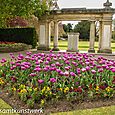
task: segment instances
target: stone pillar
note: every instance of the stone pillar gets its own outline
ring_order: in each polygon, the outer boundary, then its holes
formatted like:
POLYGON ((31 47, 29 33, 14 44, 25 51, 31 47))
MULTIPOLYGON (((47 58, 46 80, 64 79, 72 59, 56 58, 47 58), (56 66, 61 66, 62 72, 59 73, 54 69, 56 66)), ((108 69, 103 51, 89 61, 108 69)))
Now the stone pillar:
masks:
POLYGON ((99 24, 99 44, 98 48, 99 48, 98 52, 99 52, 101 48, 102 38, 102 21, 100 21, 99 24))
POLYGON ((91 21, 90 28, 90 39, 89 48, 88 52, 95 53, 94 45, 95 43, 95 21, 91 21))
POLYGON ((39 43, 38 48, 36 49, 41 50, 47 50, 45 51, 50 50, 50 23, 46 21, 43 22, 41 22, 39 26, 40 30, 39 28, 39 41, 38 39, 39 43))
POLYGON ((72 49, 72 47, 73 43, 72 45, 73 39, 73 33, 69 33, 68 36, 68 47, 67 51, 71 51, 72 49))
POLYGON ((59 51, 58 44, 58 21, 54 21, 54 35, 53 48, 52 50, 55 51, 59 51))
POLYGON ((79 37, 79 33, 69 33, 68 36, 68 47, 67 51, 74 52, 78 52, 79 51, 78 48, 79 37))
POLYGON ((112 16, 109 14, 105 15, 104 14, 102 22, 100 22, 100 34, 99 38, 100 36, 99 43, 99 48, 98 52, 101 53, 112 53, 111 44, 112 30, 112 16))

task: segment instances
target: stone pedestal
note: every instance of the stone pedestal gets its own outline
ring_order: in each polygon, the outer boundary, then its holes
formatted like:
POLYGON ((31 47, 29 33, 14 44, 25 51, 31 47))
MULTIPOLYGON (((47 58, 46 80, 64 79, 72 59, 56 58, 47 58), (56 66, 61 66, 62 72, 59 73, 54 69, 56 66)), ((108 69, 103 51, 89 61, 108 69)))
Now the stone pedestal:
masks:
POLYGON ((100 34, 99 38, 100 36, 99 41, 99 48, 98 53, 112 53, 111 44, 112 29, 112 21, 111 17, 109 21, 109 18, 105 18, 101 23, 100 21, 100 34))
POLYGON ((78 52, 79 51, 78 48, 79 37, 79 33, 69 33, 68 36, 68 47, 67 51, 70 52, 78 52))
POLYGON ((54 21, 54 35, 53 48, 52 50, 55 51, 59 51, 58 44, 58 22, 56 21, 54 21))
POLYGON ((91 53, 95 53, 94 45, 95 41, 95 21, 91 21, 90 30, 90 41, 89 48, 88 52, 91 53))
POLYGON ((48 22, 43 22, 45 23, 41 23, 39 27, 40 28, 39 31, 39 41, 38 39, 39 43, 39 44, 37 48, 39 50, 47 50, 45 51, 50 50, 50 23, 48 22))

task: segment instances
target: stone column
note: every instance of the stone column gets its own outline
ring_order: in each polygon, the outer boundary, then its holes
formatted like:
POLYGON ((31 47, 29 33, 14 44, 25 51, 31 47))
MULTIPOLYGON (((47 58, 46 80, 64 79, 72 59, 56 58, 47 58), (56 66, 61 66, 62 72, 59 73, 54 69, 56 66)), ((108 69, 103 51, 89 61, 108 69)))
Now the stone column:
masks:
POLYGON ((50 22, 47 22, 46 25, 47 30, 46 31, 46 44, 47 50, 48 50, 52 49, 50 47, 51 35, 51 26, 50 22))
POLYGON ((95 21, 91 21, 90 28, 90 41, 88 53, 89 52, 95 53, 94 45, 95 43, 95 21))
POLYGON ((79 33, 69 33, 68 36, 68 50, 66 51, 73 52, 78 52, 79 51, 78 48, 79 37, 79 33))
POLYGON ((100 37, 99 44, 99 48, 98 52, 101 53, 112 53, 111 44, 112 30, 112 16, 109 14, 107 14, 103 16, 103 19, 100 26, 101 26, 100 29, 100 37))
POLYGON ((53 47, 53 49, 51 50, 55 51, 59 51, 58 44, 58 21, 54 21, 54 39, 53 44, 54 42, 53 47))
POLYGON ((102 21, 100 21, 99 24, 99 44, 98 48, 99 48, 98 52, 99 52, 101 48, 102 38, 102 21))
POLYGON ((38 39, 39 43, 39 44, 37 48, 39 50, 47 50, 45 51, 50 50, 50 23, 46 21, 43 22, 40 22, 39 29, 39 41, 38 39))

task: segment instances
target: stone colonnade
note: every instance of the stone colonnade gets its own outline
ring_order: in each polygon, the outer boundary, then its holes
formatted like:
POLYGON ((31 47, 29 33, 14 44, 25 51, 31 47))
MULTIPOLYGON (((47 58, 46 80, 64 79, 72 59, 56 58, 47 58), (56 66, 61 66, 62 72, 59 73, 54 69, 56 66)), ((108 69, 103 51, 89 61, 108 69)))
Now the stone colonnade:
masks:
MULTIPOLYGON (((112 17, 113 16, 105 14, 107 15, 104 15, 102 20, 100 21, 99 22, 99 40, 98 53, 112 53, 111 44, 112 28, 112 17)), ((48 20, 44 21, 41 21, 39 27, 40 28, 39 31, 39 43, 38 50, 50 50, 50 32, 51 34, 50 29, 50 21, 46 21, 48 20)), ((91 24, 90 25, 90 37, 89 48, 88 52, 90 52, 94 53, 95 51, 94 45, 95 43, 95 31, 96 27, 95 26, 95 21, 97 20, 90 20, 91 24)), ((59 50, 58 45, 58 20, 54 20, 54 34, 53 49, 51 49, 57 51, 59 50)), ((74 44, 73 43, 77 43, 76 42, 74 38, 73 40, 68 38, 69 39, 68 42, 72 42, 70 44, 72 43, 73 47, 74 47, 74 44)), ((75 48, 77 52, 78 50, 78 44, 71 50, 75 51, 75 48)), ((70 46, 69 45, 67 51, 70 51, 69 46, 70 47, 72 46, 70 46)), ((70 34, 68 37, 69 37, 72 35, 70 34)), ((78 34, 77 37, 75 38, 78 38, 78 34)), ((74 36, 76 36, 75 34, 74 36)))

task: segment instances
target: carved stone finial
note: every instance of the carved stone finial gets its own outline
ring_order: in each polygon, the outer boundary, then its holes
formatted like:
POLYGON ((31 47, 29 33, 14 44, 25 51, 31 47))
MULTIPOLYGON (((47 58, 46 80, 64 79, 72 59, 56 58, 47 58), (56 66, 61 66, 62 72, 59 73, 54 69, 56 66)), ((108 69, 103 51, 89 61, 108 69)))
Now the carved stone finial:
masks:
POLYGON ((51 4, 51 10, 59 10, 59 7, 57 1, 59 0, 53 0, 51 4))
POLYGON ((103 4, 104 7, 108 9, 109 8, 111 8, 112 4, 109 0, 107 0, 106 3, 103 4))

